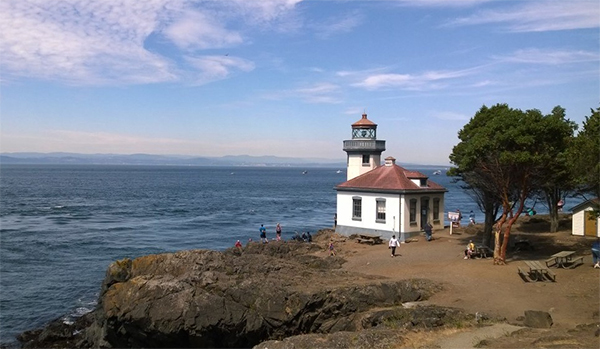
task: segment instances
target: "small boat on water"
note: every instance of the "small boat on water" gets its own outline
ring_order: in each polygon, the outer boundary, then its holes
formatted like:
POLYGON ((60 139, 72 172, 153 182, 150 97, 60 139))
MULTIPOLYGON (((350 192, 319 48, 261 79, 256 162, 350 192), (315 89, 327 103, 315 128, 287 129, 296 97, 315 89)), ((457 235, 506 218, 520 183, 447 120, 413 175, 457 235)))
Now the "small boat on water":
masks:
POLYGON ((433 172, 433 175, 440 175, 441 174, 441 170, 437 170, 433 172))
POLYGON ((309 172, 305 170, 305 171, 302 172, 303 175, 305 175, 309 172))
POLYGON ((343 172, 341 170, 337 170, 336 173, 338 173, 338 174, 343 172))

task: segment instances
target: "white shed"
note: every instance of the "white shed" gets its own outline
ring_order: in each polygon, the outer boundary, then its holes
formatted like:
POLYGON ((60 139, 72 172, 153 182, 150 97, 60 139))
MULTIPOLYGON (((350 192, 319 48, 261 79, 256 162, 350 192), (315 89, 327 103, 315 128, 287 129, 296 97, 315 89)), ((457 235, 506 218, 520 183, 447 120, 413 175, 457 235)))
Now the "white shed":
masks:
POLYGON ((570 210, 573 212, 572 219, 572 235, 583 236, 593 236, 600 237, 600 217, 595 218, 593 212, 600 204, 599 198, 595 198, 581 203, 575 206, 570 210))

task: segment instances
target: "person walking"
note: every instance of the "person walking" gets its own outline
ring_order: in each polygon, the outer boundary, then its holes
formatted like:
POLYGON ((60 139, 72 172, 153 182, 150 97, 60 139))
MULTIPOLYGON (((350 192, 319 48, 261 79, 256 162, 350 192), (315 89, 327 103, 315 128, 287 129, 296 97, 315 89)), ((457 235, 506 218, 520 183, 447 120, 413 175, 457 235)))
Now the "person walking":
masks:
POLYGON ((266 235, 266 228, 265 228, 262 223, 261 226, 259 229, 261 241, 264 243, 268 243, 268 241, 266 235))
POLYGON ((280 223, 277 223, 276 226, 276 240, 279 241, 281 240, 281 236, 282 230, 280 223))
POLYGON ((389 247, 391 250, 391 256, 392 258, 396 256, 395 251, 396 253, 396 249, 399 245, 399 241, 396 239, 395 235, 393 235, 389 242, 389 247))
POLYGON ((333 240, 330 240, 330 242, 328 246, 329 252, 330 252, 330 256, 336 256, 336 254, 334 246, 333 240))
POLYGON ((432 225, 428 222, 427 222, 424 228, 425 233, 426 237, 426 239, 428 242, 432 240, 432 225))
POLYGON ((594 268, 600 268, 600 238, 598 238, 592 245, 591 249, 593 260, 594 268))

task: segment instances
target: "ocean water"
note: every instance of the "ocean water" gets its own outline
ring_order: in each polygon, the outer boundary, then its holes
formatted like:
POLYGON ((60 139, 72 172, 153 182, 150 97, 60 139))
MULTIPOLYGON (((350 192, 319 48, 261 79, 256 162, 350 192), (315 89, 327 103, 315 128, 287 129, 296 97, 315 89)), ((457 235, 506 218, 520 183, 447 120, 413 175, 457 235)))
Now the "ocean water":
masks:
MULTIPOLYGON (((25 165, 1 165, 0 170, 0 344, 15 344, 15 334, 38 327, 61 316, 67 321, 94 309, 106 267, 115 260, 187 249, 207 249, 222 250, 232 246, 238 239, 245 243, 248 239, 259 240, 258 227, 264 223, 269 237, 273 238, 276 223, 281 222, 284 239, 289 239, 295 231, 316 231, 333 225, 333 218, 336 208, 336 193, 333 186, 345 181, 345 171, 337 173, 338 169, 310 168, 305 175, 302 168, 239 167, 197 167, 25 165)), ((419 170, 448 189, 445 211, 459 209, 464 212, 475 211, 477 221, 484 217, 471 198, 450 177, 432 175, 433 169, 419 170)))

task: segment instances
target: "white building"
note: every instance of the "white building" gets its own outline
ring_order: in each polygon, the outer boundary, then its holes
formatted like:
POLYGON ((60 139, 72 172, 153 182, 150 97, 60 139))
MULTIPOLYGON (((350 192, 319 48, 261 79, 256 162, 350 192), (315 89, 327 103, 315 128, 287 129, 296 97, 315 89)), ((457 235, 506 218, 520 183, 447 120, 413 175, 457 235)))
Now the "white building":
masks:
POLYGON ((583 202, 577 205, 570 210, 573 212, 572 219, 572 235, 585 236, 600 237, 600 217, 595 217, 593 214, 594 207, 597 207, 600 203, 600 198, 593 199, 583 202))
POLYGON ((336 232, 343 235, 362 234, 381 235, 384 239, 395 235, 404 241, 407 237, 419 234, 427 222, 431 223, 435 231, 444 227, 444 195, 447 189, 429 180, 427 176, 419 172, 407 170, 395 164, 395 159, 391 157, 385 158, 385 166, 380 166, 381 153, 385 150, 385 141, 376 139, 376 125, 363 114, 362 119, 352 125, 352 140, 344 140, 344 149, 347 153, 347 181, 336 186, 337 194, 337 221, 336 232))

